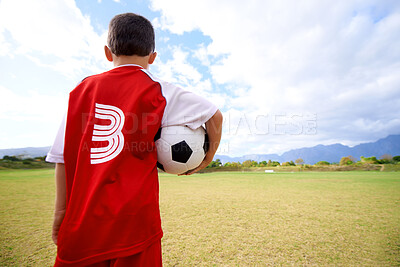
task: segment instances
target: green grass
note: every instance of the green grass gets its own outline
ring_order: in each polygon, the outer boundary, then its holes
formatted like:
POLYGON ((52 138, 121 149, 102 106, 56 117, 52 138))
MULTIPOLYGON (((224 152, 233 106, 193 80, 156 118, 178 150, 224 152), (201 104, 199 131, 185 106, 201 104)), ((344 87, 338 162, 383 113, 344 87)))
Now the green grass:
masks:
POLYGON ((51 240, 51 230, 55 187, 54 182, 54 170, 42 169, 40 170, 0 170, 0 266, 48 266, 54 262, 55 248, 51 240))
MULTIPOLYGON (((387 172, 342 172, 276 173, 272 174, 258 173, 221 172, 182 177, 160 174, 160 201, 164 232, 163 245, 164 266, 189 266, 193 265, 212 266, 316 265, 321 266, 331 265, 398 266, 400 262, 400 174, 387 172)), ((10 171, 0 170, 0 266, 48 266, 54 262, 55 249, 50 236, 54 193, 53 170, 21 170, 10 171)))

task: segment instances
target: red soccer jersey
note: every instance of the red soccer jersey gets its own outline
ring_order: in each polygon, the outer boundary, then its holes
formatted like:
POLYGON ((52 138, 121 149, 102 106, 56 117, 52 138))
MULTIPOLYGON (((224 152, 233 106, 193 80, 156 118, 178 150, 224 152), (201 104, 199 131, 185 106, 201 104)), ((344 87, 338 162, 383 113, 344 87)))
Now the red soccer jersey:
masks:
POLYGON ((67 211, 59 232, 57 261, 61 263, 84 263, 128 255, 138 252, 162 236, 158 199, 158 177, 156 165, 157 157, 153 139, 161 124, 161 120, 166 102, 161 93, 160 84, 153 81, 137 66, 117 68, 105 73, 89 77, 79 84, 70 94, 66 124, 64 154, 67 183, 67 211), (115 157, 109 160, 103 155, 104 162, 94 163, 95 149, 102 149, 115 157), (118 115, 112 108, 122 111, 125 118, 124 123, 118 115), (118 133, 122 133, 123 140, 118 139, 118 133), (118 132, 120 124, 123 128, 118 132), (115 150, 115 146, 122 151, 115 150), (103 139, 95 139, 103 136, 103 139))
POLYGON ((216 107, 204 99, 167 83, 156 81, 146 70, 136 65, 125 65, 101 74, 88 77, 79 84, 70 94, 66 124, 61 127, 55 143, 48 155, 47 160, 51 162, 64 162, 66 171, 67 207, 66 214, 61 226, 58 237, 57 266, 77 266, 90 264, 108 259, 128 256, 139 252, 162 237, 162 233, 159 206, 159 193, 158 174, 156 166, 157 156, 154 141, 154 137, 161 126, 183 124, 195 129, 208 120, 216 112, 216 107))

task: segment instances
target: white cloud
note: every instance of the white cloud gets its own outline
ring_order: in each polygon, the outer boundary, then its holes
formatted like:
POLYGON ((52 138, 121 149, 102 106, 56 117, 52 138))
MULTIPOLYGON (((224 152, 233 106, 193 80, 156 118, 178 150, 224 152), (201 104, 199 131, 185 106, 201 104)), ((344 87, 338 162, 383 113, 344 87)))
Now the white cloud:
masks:
POLYGON ((65 112, 68 98, 66 93, 62 94, 50 95, 41 94, 33 90, 29 91, 24 94, 18 94, 7 88, 0 85, 0 119, 3 119, 19 121, 29 121, 42 122, 57 121, 61 120, 62 116, 65 112))
POLYGON ((0 57, 4 57, 2 68, 7 69, 5 64, 15 59, 12 65, 20 64, 18 71, 12 74, 16 80, 12 82, 8 79, 3 79, 0 88, 0 122, 4 130, 0 136, 0 147, 44 146, 51 145, 66 107, 67 102, 66 88, 72 89, 70 84, 75 84, 84 77, 107 69, 107 62, 104 57, 103 46, 106 41, 106 32, 97 35, 92 26, 90 18, 82 13, 73 0, 48 1, 42 0, 28 1, 0 0, 0 57), (32 64, 25 62, 32 61, 38 68, 33 71, 38 75, 31 82, 27 82, 32 64), (59 73, 68 79, 57 82, 54 77, 60 77, 59 73))
POLYGON ((4 29, 3 30, 1 24, 0 27, 0 57, 3 56, 5 56, 9 54, 11 50, 11 46, 10 44, 6 42, 5 37, 2 33, 3 33, 4 29))
POLYGON ((4 55, 7 52, 14 54, 25 55, 39 64, 56 70, 68 76, 76 75, 79 77, 84 71, 97 72, 105 69, 106 60, 103 59, 103 52, 102 48, 106 41, 105 34, 99 35, 94 31, 89 17, 83 15, 81 11, 76 6, 74 1, 69 0, 57 1, 46 1, 42 0, 32 1, 27 0, 23 1, 3 0, 0 3, 0 43, 9 47, 12 42, 14 50, 6 49, 5 53, 1 50, 0 55, 4 55))
POLYGON ((48 95, 39 93, 33 90, 23 94, 18 94, 7 88, 0 86, 0 118, 3 129, 7 129, 0 134, 0 148, 35 146, 47 146, 51 144, 54 139, 60 122, 65 112, 67 104, 67 96, 63 94, 48 95))
POLYGON ((202 78, 201 73, 193 66, 187 62, 188 52, 183 51, 180 47, 169 47, 172 52, 172 59, 164 63, 159 60, 151 67, 157 71, 158 75, 164 79, 169 81, 175 83, 186 85, 193 83, 198 83, 202 78))
POLYGON ((172 52, 172 58, 164 62, 160 59, 157 59, 150 69, 153 73, 161 79, 175 84, 183 89, 191 91, 206 98, 213 99, 214 103, 221 107, 223 107, 226 103, 227 96, 213 92, 213 87, 209 79, 206 79, 194 66, 189 63, 188 59, 189 51, 183 51, 179 46, 174 46, 169 48, 172 52))
MULTIPOLYGON (((196 54, 205 66, 209 66, 213 81, 220 84, 229 84, 228 90, 231 94, 229 104, 232 109, 237 109, 251 117, 281 113, 317 114, 317 134, 310 136, 303 135, 297 136, 286 134, 277 138, 271 135, 266 138, 254 136, 253 146, 233 148, 232 154, 258 151, 262 153, 265 149, 261 145, 272 141, 277 149, 296 144, 300 147, 335 141, 352 142, 371 140, 384 137, 388 134, 399 133, 400 128, 398 107, 400 100, 400 30, 400 3, 396 1, 341 1, 337 2, 315 1, 204 1, 152 0, 152 8, 161 12, 162 16, 155 21, 157 27, 179 35, 197 29, 212 40, 209 46, 200 48, 196 54), (209 64, 207 57, 225 55, 217 64, 209 64)), ((239 133, 236 137, 229 137, 230 142, 236 144, 243 143, 244 135, 239 133)))

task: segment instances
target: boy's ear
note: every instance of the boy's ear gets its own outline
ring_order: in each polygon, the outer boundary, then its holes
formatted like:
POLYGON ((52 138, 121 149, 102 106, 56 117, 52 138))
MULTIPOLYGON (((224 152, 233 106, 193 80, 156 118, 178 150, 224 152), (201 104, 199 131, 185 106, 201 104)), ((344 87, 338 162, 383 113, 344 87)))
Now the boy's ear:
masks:
POLYGON ((109 49, 107 45, 104 46, 105 54, 105 55, 108 61, 113 62, 113 58, 111 50, 109 49))
POLYGON ((148 64, 153 64, 154 61, 157 55, 157 54, 158 53, 154 52, 152 53, 151 53, 148 60, 148 64))

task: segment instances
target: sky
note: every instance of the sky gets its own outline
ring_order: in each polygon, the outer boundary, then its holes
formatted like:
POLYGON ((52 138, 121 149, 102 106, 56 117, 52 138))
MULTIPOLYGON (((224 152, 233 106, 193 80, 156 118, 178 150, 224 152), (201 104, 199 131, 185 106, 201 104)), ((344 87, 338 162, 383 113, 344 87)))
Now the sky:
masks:
POLYGON ((0 148, 38 147, 51 145, 66 109, 68 94, 84 77, 108 70, 113 67, 104 56, 108 24, 112 17, 120 13, 133 12, 147 17, 155 27, 157 59, 149 70, 156 76, 205 97, 218 106, 224 115, 223 136, 218 154, 233 156, 256 154, 282 153, 291 149, 338 143, 351 146, 380 139, 392 134, 400 134, 400 0, 350 0, 344 1, 322 0, 251 0, 247 1, 229 0, 188 0, 184 1, 172 0, 0 0, 0 148))

